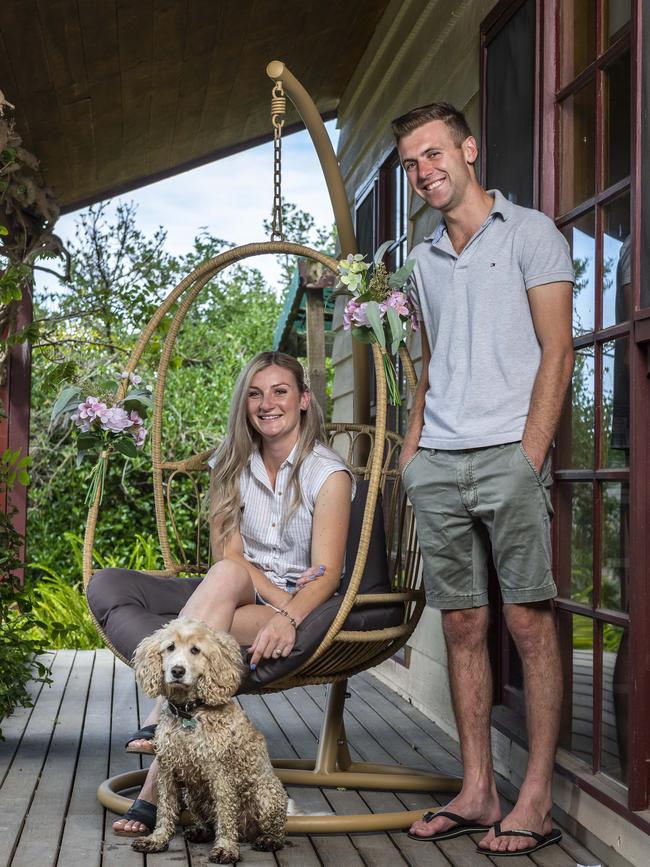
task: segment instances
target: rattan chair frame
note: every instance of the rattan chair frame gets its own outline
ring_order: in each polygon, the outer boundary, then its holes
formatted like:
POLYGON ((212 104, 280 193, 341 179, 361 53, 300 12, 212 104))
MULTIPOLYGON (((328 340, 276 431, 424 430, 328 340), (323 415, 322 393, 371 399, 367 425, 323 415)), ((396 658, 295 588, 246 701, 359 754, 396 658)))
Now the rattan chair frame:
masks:
MULTIPOLYGON (((351 762, 342 718, 348 678, 391 657, 405 644, 417 624, 425 604, 424 591, 419 585, 419 553, 414 519, 402 492, 396 464, 401 442, 400 436, 386 431, 387 393, 381 347, 372 343, 376 388, 375 426, 337 423, 327 426, 331 443, 340 450, 340 437, 348 438, 347 458, 355 473, 368 481, 367 498, 355 564, 341 606, 318 649, 295 671, 259 689, 264 693, 312 684, 331 683, 315 760, 274 760, 277 774, 285 784, 407 791, 458 791, 460 781, 390 765, 351 762), (386 594, 359 594, 359 588, 368 553, 375 510, 380 491, 388 502, 388 532, 393 592, 386 594), (404 603, 404 622, 393 627, 364 631, 344 630, 344 623, 354 606, 404 603)), ((190 477, 199 502, 199 489, 193 475, 206 469, 211 450, 177 461, 163 460, 163 415, 165 388, 170 361, 185 317, 205 285, 227 266, 260 254, 290 254, 319 262, 336 273, 338 263, 330 257, 306 246, 278 240, 236 247, 218 255, 192 272, 169 293, 144 329, 124 370, 133 374, 151 338, 165 317, 172 317, 161 351, 152 412, 152 470, 156 525, 165 569, 151 573, 164 576, 206 572, 207 565, 200 562, 201 536, 197 529, 197 549, 194 564, 185 557, 174 522, 171 493, 172 484, 178 474, 190 477), (170 542, 168 521, 181 556, 175 556, 170 542)), ((349 816, 297 816, 288 818, 288 832, 357 831, 407 827, 420 813, 418 812, 349 816)), ((132 801, 119 793, 143 781, 145 771, 116 776, 102 783, 97 793, 103 805, 118 813, 126 812, 132 801)), ((83 581, 86 588, 93 572, 93 552, 100 506, 99 492, 89 510, 83 550, 83 581)), ((404 348, 400 351, 410 387, 414 390, 417 378, 410 357, 404 348)), ((95 620, 100 635, 117 657, 130 664, 110 642, 95 620)), ((124 398, 129 381, 123 379, 115 398, 124 398)))

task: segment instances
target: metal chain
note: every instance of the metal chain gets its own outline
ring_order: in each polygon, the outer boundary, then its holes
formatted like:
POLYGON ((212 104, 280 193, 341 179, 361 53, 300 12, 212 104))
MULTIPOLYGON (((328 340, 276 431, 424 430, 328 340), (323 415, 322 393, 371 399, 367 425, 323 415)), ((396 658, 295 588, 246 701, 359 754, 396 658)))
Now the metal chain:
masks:
POLYGON ((286 98, 283 91, 282 82, 277 80, 272 90, 271 115, 274 132, 274 195, 272 217, 271 241, 279 240, 284 241, 281 186, 281 142, 282 128, 284 124, 286 108, 286 98))

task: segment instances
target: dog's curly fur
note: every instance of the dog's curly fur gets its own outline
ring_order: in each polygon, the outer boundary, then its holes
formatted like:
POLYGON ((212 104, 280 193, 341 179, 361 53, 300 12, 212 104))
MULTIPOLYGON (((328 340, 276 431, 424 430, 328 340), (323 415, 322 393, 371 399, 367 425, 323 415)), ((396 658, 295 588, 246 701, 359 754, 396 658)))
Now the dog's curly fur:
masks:
POLYGON ((209 861, 234 864, 239 858, 239 839, 250 839, 257 850, 276 850, 283 846, 288 800, 284 788, 274 773, 263 736, 254 728, 233 698, 241 680, 243 666, 240 647, 231 635, 214 631, 201 621, 178 618, 142 641, 136 649, 134 660, 136 675, 144 691, 151 697, 162 695, 180 705, 197 698, 207 706, 194 710, 195 728, 183 727, 182 721, 164 705, 154 742, 159 763, 157 824, 151 835, 133 840, 133 848, 141 852, 163 852, 174 834, 180 810, 179 796, 181 787, 186 789, 189 807, 197 825, 186 833, 195 842, 215 839, 209 861))

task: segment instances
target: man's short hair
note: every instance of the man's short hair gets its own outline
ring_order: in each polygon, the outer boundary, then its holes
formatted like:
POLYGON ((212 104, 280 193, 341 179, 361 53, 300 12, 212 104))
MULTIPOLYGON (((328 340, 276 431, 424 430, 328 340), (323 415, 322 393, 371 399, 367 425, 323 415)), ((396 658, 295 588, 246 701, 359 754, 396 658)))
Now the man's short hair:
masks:
POLYGON ((473 135, 463 113, 447 102, 435 102, 428 105, 415 108, 390 122, 398 145, 402 138, 421 126, 432 121, 439 120, 444 122, 448 127, 455 145, 460 147, 467 137, 473 135))

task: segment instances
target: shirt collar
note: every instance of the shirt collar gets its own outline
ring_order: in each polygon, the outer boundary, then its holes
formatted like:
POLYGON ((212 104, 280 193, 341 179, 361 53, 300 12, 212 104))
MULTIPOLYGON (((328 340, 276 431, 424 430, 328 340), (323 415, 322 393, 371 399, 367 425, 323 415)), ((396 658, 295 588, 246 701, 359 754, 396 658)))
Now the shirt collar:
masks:
MULTIPOLYGON (((487 220, 498 214, 505 221, 512 215, 513 204, 507 200, 499 190, 494 189, 487 191, 494 201, 488 216, 487 220)), ((424 237, 424 241, 431 241, 432 245, 437 245, 447 231, 446 224, 443 217, 431 234, 424 237)))
MULTIPOLYGON (((260 481, 267 482, 268 476, 258 445, 256 445, 251 453, 248 460, 248 464, 253 475, 257 477, 260 481)), ((280 470, 288 466, 293 465, 296 460, 299 442, 296 443, 281 466, 280 470)))

